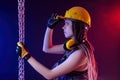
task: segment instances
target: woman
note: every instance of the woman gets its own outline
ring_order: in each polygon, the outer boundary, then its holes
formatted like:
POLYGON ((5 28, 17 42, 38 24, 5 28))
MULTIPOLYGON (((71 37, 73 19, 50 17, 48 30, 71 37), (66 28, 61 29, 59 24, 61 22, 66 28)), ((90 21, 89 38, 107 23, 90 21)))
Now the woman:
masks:
POLYGON ((51 70, 42 65, 42 64, 34 59, 25 48, 21 42, 18 42, 18 45, 16 50, 18 54, 20 54, 21 57, 27 60, 30 65, 39 73, 45 77, 46 79, 61 80, 97 80, 97 77, 96 66, 93 51, 93 49, 87 38, 87 32, 91 26, 90 25, 91 21, 89 13, 84 8, 77 6, 75 7, 73 7, 66 11, 65 16, 63 17, 56 14, 53 14, 48 21, 48 23, 44 39, 43 47, 43 51, 47 53, 52 53, 59 54, 64 53, 64 55, 54 66, 51 70), (57 45, 53 45, 52 42, 52 37, 53 31, 57 23, 61 21, 63 18, 65 22, 65 24, 62 28, 64 32, 65 37, 70 39, 63 44, 57 45))

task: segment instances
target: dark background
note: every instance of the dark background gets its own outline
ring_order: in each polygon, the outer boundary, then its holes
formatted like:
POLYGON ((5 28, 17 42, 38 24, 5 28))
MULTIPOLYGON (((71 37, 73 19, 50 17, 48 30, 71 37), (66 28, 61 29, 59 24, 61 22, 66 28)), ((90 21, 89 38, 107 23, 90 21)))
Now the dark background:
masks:
MULTIPOLYGON (((120 0, 42 0, 44 1, 38 0, 26 0, 26 13, 25 11, 26 19, 26 26, 25 42, 32 56, 34 57, 43 64, 49 68, 53 67, 51 66, 63 55, 55 55, 45 54, 42 50, 43 40, 47 21, 51 14, 51 13, 56 12, 62 15, 64 15, 65 11, 70 8, 74 6, 80 6, 84 7, 90 12, 92 20, 92 27, 88 34, 89 39, 95 48, 95 55, 97 62, 97 63, 99 70, 99 80, 120 80, 119 73, 120 75, 120 64, 119 60, 120 52, 120 0)), ((18 42, 18 22, 17 13, 18 15, 17 6, 17 0, 1 0, 0 3, 0 80, 17 80, 18 76, 18 56, 15 51, 16 47, 16 43, 18 42)), ((25 76, 26 80, 46 80, 42 76, 35 71, 26 61, 25 64, 25 76)), ((54 37, 54 43, 60 43, 64 41, 65 39, 60 26, 56 29, 53 39, 54 37)))

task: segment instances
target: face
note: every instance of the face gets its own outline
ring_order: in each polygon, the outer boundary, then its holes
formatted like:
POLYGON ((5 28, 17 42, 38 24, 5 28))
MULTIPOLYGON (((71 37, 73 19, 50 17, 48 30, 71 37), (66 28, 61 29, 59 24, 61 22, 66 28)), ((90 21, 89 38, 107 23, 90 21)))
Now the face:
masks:
POLYGON ((64 30, 64 34, 66 38, 69 38, 73 37, 72 25, 72 21, 68 19, 66 19, 65 22, 64 26, 61 28, 64 30))

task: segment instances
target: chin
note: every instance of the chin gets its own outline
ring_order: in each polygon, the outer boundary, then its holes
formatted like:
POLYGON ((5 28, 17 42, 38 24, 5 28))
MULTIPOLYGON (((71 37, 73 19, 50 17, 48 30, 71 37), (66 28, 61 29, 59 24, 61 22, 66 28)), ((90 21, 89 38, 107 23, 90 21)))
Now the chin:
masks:
POLYGON ((73 37, 73 35, 69 35, 65 34, 65 36, 64 34, 65 38, 69 38, 73 37))
POLYGON ((71 36, 65 36, 65 38, 71 38, 71 36))

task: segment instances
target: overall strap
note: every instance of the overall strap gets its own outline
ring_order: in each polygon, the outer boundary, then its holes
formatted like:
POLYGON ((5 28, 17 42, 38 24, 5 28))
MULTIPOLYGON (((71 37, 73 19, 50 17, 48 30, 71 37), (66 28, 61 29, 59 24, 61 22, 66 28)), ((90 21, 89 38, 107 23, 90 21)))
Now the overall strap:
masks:
POLYGON ((66 60, 73 52, 81 48, 77 47, 75 49, 68 51, 66 51, 62 58, 57 62, 60 64, 66 60))

